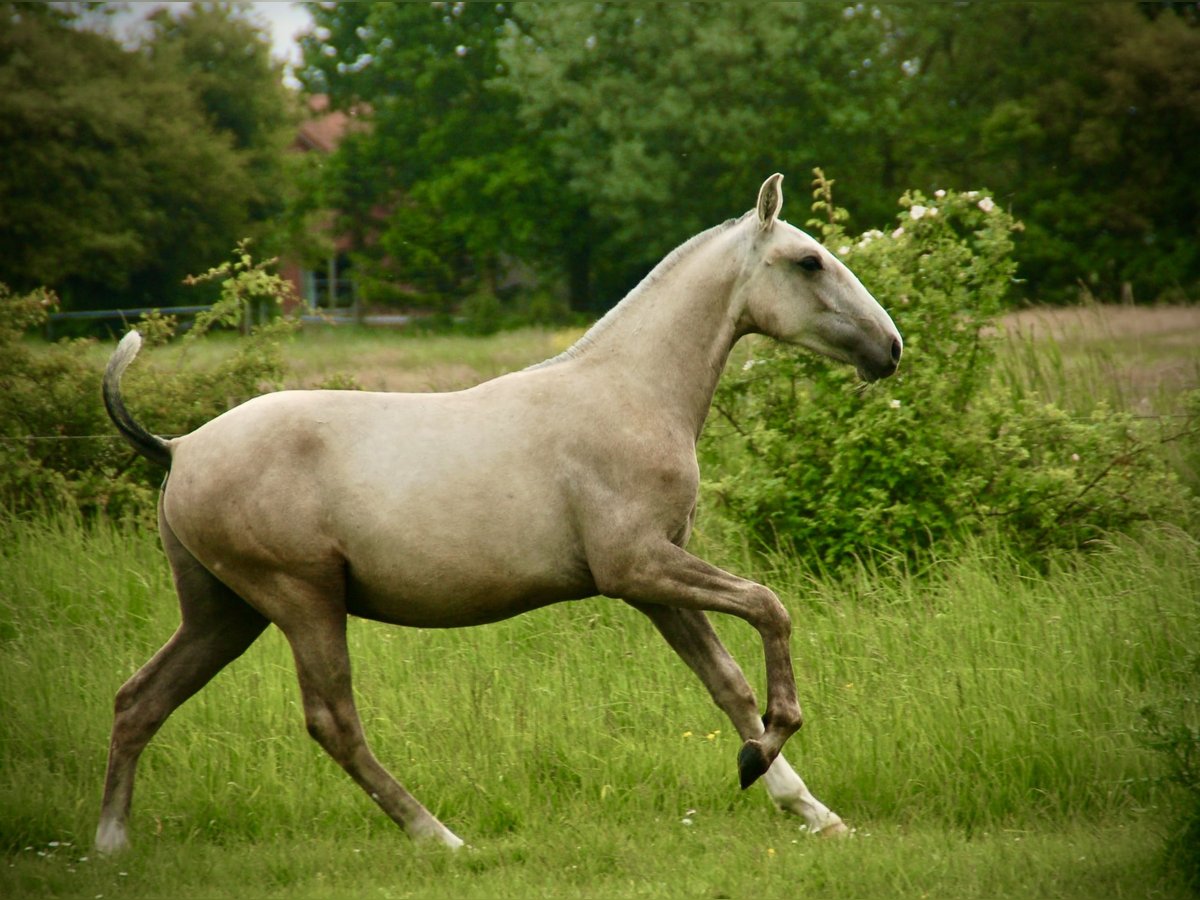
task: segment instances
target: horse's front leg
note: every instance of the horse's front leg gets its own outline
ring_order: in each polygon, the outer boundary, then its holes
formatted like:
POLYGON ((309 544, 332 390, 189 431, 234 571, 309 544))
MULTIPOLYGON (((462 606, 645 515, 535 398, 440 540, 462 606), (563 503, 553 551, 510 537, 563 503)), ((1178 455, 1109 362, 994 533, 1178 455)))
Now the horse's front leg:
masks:
MULTIPOLYGON (((702 611, 641 604, 631 604, 648 616, 669 644, 702 681, 716 704, 728 717, 743 740, 757 739, 763 734, 764 728, 758 715, 754 694, 741 669, 725 648, 702 611)), ((781 810, 802 817, 810 831, 824 836, 844 834, 847 829, 841 818, 817 799, 781 753, 771 765, 764 778, 766 789, 773 803, 781 810)))
POLYGON ((601 593, 641 605, 722 612, 740 617, 755 627, 763 640, 768 688, 767 710, 762 720, 764 729, 759 736, 747 736, 738 757, 740 783, 744 789, 766 773, 786 741, 803 724, 790 657, 790 617, 774 593, 760 584, 734 576, 696 557, 666 540, 589 560, 601 593))

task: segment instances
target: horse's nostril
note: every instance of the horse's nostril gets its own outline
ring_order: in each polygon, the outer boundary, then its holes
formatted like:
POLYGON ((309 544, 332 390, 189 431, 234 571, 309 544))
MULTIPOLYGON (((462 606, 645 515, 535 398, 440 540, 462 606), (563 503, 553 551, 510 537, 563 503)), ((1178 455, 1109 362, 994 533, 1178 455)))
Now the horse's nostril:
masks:
POLYGON ((891 358, 894 363, 898 364, 902 354, 902 345, 898 339, 893 339, 891 346, 891 358))

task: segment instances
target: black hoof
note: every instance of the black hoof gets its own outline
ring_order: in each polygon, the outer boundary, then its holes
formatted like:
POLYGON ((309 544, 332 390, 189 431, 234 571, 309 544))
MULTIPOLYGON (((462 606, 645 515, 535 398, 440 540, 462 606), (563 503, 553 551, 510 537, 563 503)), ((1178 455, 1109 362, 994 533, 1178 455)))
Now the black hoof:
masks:
POLYGON ((770 766, 770 762, 766 757, 760 744, 756 741, 747 741, 740 750, 738 756, 738 769, 741 788, 746 789, 767 771, 770 766))

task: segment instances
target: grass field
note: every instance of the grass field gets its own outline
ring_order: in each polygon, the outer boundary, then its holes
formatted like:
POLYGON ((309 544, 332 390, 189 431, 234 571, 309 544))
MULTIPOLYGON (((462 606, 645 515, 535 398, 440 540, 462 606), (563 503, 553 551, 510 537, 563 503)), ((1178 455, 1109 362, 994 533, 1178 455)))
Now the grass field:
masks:
MULTIPOLYGON (((761 787, 739 791, 734 766, 739 742, 698 683, 638 614, 613 601, 595 600, 553 607, 496 625, 457 631, 400 629, 354 621, 350 633, 360 711, 376 754, 471 847, 457 854, 409 842, 306 736, 287 646, 274 629, 169 721, 143 757, 131 824, 132 852, 109 860, 91 851, 115 690, 171 633, 177 621, 167 569, 153 534, 51 517, 42 522, 0 523, 0 891, 6 897, 948 897, 1184 897, 1157 861, 1179 797, 1164 780, 1165 761, 1146 746, 1142 710, 1196 692, 1185 666, 1200 640, 1200 549, 1194 536, 1156 525, 1040 576, 982 542, 920 575, 864 573, 839 583, 814 579, 792 560, 765 561, 699 530, 704 555, 774 586, 794 616, 793 648, 807 723, 787 752, 814 791, 857 829, 848 841, 816 840, 771 807, 761 787)), ((454 387, 555 353, 570 336, 530 332, 491 340, 328 335, 302 336, 293 346, 301 380, 343 367, 368 387, 393 385, 390 360, 425 360, 399 370, 431 387, 454 387)), ((718 629, 761 693, 761 649, 756 635, 740 621, 718 620, 718 629)))

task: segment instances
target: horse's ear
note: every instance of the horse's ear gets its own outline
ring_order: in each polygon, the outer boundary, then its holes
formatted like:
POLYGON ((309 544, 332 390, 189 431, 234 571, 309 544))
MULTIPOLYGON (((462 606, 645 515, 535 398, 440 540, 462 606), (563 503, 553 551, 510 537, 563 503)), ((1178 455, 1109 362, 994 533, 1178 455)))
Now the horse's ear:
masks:
POLYGON ((782 207, 783 198, 781 186, 783 175, 776 172, 765 180, 760 189, 756 206, 760 231, 767 231, 772 228, 782 207))

